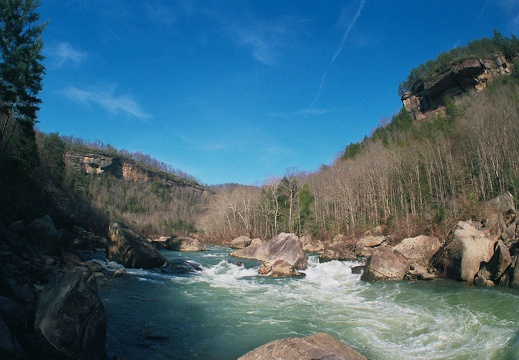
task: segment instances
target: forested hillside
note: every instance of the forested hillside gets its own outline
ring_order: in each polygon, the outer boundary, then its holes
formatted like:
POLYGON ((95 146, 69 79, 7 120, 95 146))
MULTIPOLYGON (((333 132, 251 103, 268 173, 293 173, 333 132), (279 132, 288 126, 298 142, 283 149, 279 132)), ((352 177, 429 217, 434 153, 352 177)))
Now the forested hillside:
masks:
MULTIPOLYGON (((312 174, 290 173, 279 179, 273 179, 259 188, 237 187, 222 190, 211 200, 208 213, 200 220, 199 227, 208 239, 225 241, 244 234, 254 237, 270 237, 282 231, 309 234, 328 240, 338 234, 355 235, 380 226, 385 231, 399 237, 411 236, 421 233, 442 236, 460 219, 477 218, 478 204, 506 191, 517 197, 519 188, 519 86, 517 71, 492 81, 482 92, 472 91, 455 98, 445 97, 443 111, 416 122, 404 107, 388 124, 378 128, 361 142, 347 146, 342 157, 312 174)), ((457 49, 424 66, 414 70, 401 88, 409 87, 417 81, 424 81, 424 77, 441 70, 447 58, 457 60, 470 56, 472 49, 504 52, 517 70, 519 61, 515 51, 519 50, 519 43, 515 37, 509 39, 496 34, 494 38, 477 41, 465 49, 457 49)))

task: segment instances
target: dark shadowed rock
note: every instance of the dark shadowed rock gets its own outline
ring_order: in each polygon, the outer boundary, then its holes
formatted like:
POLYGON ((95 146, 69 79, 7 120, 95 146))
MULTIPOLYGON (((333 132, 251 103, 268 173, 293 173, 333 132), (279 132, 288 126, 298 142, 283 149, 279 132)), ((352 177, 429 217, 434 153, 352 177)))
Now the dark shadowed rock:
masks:
POLYGON ((57 276, 47 284, 42 292, 38 303, 35 320, 35 328, 45 346, 45 351, 51 357, 69 357, 75 359, 101 359, 105 358, 106 318, 104 308, 98 296, 96 280, 90 271, 84 268, 77 267, 66 273, 57 276))
POLYGON ((352 348, 329 335, 324 333, 317 333, 310 336, 302 338, 289 338, 272 341, 253 350, 240 357, 239 360, 258 360, 273 359, 296 360, 326 359, 329 360, 364 360, 368 359, 352 348))
POLYGON ((245 236, 240 236, 236 238, 234 238, 231 242, 230 247, 234 249, 241 249, 246 247, 250 245, 251 244, 251 240, 249 237, 245 236))
POLYGON ((406 258, 401 254, 388 247, 379 247, 368 260, 366 266, 364 273, 362 275, 361 279, 366 281, 389 280, 404 280, 408 267, 408 263, 406 258))
POLYGON ((126 267, 135 268, 141 268, 145 269, 161 267, 167 260, 156 250, 150 245, 144 236, 129 228, 125 224, 115 222, 110 224, 109 230, 110 240, 107 247, 107 257, 111 260, 118 262, 126 267))
POLYGON ((307 260, 300 241, 296 235, 284 233, 280 233, 280 234, 261 245, 250 245, 243 249, 240 249, 231 253, 231 256, 258 260, 273 263, 278 260, 285 260, 295 268, 299 270, 307 268, 307 260))
POLYGON ((174 251, 192 252, 207 251, 208 249, 197 239, 186 237, 172 237, 166 241, 165 248, 174 251))
POLYGON ((8 326, 1 315, 0 318, 0 359, 20 359, 25 357, 25 353, 8 326))
POLYGON ((159 269, 164 273, 177 275, 178 274, 194 273, 194 272, 202 270, 202 266, 199 264, 193 261, 178 259, 174 259, 169 261, 162 267, 159 269))
POLYGON ((43 251, 47 253, 54 254, 58 252, 59 246, 59 234, 50 216, 46 215, 41 218, 37 219, 32 222, 25 228, 24 233, 25 237, 39 250, 43 251))
POLYGON ((319 262, 325 262, 334 260, 343 261, 350 260, 354 260, 358 257, 354 253, 346 250, 336 245, 330 244, 332 245, 326 245, 323 250, 319 257, 319 262))

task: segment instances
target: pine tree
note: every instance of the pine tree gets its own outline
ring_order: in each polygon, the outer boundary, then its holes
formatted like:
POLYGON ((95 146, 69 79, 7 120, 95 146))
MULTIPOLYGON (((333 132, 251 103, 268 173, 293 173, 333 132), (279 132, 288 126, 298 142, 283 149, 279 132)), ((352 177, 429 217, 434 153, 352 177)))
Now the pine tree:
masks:
POLYGON ((41 35, 46 24, 36 24, 40 17, 36 10, 40 4, 38 0, 0 0, 0 127, 0 158, 2 157, 14 132, 19 128, 23 134, 34 134, 33 129, 37 119, 36 113, 39 109, 40 100, 37 95, 42 88, 42 81, 45 70, 42 53, 43 43, 41 35))

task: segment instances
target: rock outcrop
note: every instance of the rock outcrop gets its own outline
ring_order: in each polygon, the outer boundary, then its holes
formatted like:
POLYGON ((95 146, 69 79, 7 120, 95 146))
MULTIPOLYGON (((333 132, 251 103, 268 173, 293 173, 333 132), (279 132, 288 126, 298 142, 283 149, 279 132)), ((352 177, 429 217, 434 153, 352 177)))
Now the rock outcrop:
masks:
POLYGON ((231 253, 231 256, 258 260, 265 262, 273 263, 278 260, 285 260, 295 268, 295 269, 300 270, 306 269, 307 265, 307 260, 298 237, 294 234, 280 233, 280 234, 261 245, 250 245, 242 249, 237 250, 231 253))
POLYGON ((97 286, 95 278, 87 269, 78 267, 58 276, 46 285, 40 296, 35 317, 35 329, 42 339, 51 357, 69 357, 75 359, 105 359, 106 327, 107 323, 104 308, 97 294, 97 286))
POLYGON ((107 255, 108 259, 118 262, 126 267, 147 269, 161 267, 167 260, 156 250, 148 242, 144 236, 129 228, 121 223, 115 222, 110 224, 109 231, 110 240, 107 246, 107 255))
POLYGON ((302 338, 289 338, 272 341, 253 350, 240 357, 239 360, 253 360, 274 359, 297 360, 326 359, 331 359, 366 360, 367 358, 349 346, 335 338, 325 333, 318 333, 302 338))
POLYGON ((414 84, 410 92, 405 93, 402 97, 402 101, 404 106, 413 116, 416 120, 420 120, 426 117, 429 113, 443 111, 445 97, 454 97, 472 91, 479 91, 486 87, 488 82, 503 75, 511 75, 512 62, 500 53, 496 53, 487 59, 468 59, 452 65, 450 69, 444 72, 439 73, 427 80, 414 84))

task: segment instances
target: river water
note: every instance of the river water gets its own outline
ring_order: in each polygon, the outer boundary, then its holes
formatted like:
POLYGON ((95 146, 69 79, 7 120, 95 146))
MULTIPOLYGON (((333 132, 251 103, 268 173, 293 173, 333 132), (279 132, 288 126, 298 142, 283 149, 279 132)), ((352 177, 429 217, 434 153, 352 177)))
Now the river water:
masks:
MULTIPOLYGON (((237 259, 228 256, 232 249, 213 247, 208 252, 194 253, 164 252, 165 258, 191 260, 203 265, 202 271, 185 275, 167 275, 155 270, 150 271, 127 269, 127 276, 99 281, 99 293, 105 307, 108 319, 107 352, 110 358, 115 355, 122 359, 235 359, 248 351, 275 339, 306 336, 316 332, 326 332, 354 348, 370 359, 519 359, 519 291, 499 288, 479 288, 445 280, 429 282, 389 282, 367 283, 360 280, 360 275, 352 273, 352 268, 361 263, 335 261, 319 264, 317 256, 310 255, 305 279, 290 278, 276 279, 257 275, 258 261, 243 261, 244 265, 236 266, 237 259)), ((121 267, 113 263, 106 263, 112 267, 121 267)))

